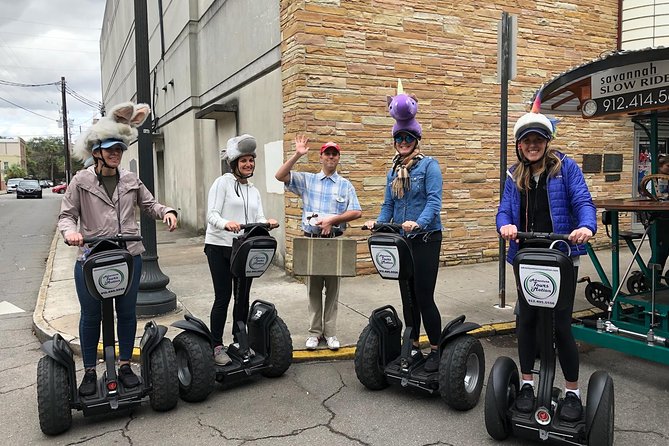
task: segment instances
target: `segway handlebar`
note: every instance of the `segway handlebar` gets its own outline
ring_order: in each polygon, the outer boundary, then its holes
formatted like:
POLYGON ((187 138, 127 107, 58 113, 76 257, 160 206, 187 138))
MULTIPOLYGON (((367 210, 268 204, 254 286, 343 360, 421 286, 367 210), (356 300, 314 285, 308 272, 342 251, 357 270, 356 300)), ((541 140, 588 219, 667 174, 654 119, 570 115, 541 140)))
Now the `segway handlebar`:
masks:
MULTIPOLYGON (((108 241, 117 242, 124 242, 141 241, 143 240, 142 236, 134 235, 128 235, 119 234, 111 236, 106 236, 84 237, 83 240, 83 244, 90 244, 99 242, 104 240, 108 241)), ((70 245, 70 244, 67 240, 63 240, 65 244, 70 245)))
MULTIPOLYGON (((397 224, 393 223, 375 223, 372 228, 368 228, 368 227, 364 225, 359 228, 365 230, 369 230, 372 232, 390 232, 399 233, 403 230, 402 225, 397 224)), ((416 231, 420 230, 420 227, 416 227, 412 232, 416 232, 416 231)))
POLYGON ((255 227, 259 227, 264 228, 269 230, 274 229, 269 223, 247 223, 249 224, 244 224, 240 225, 240 230, 251 229, 255 227))
POLYGON ((556 240, 569 241, 569 234, 565 234, 538 232, 517 232, 517 238, 522 240, 529 239, 535 239, 556 240))

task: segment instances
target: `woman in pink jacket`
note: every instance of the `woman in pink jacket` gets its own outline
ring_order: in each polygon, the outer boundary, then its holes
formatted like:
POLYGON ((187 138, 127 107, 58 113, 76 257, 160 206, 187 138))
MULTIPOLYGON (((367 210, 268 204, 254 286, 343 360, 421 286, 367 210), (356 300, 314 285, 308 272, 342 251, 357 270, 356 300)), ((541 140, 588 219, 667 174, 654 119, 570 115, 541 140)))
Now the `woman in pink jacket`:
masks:
MULTIPOLYGON (((96 380, 97 347, 99 340, 102 315, 100 302, 90 295, 84 283, 82 264, 88 249, 83 242, 84 237, 122 235, 139 235, 139 230, 135 213, 136 205, 153 218, 163 220, 172 232, 177 226, 177 214, 175 210, 158 203, 150 192, 134 173, 118 167, 129 142, 137 136, 136 127, 142 123, 150 111, 146 104, 125 103, 112 108, 109 116, 103 118, 78 140, 74 149, 75 155, 83 159, 89 154, 94 164, 74 176, 62 201, 58 227, 68 244, 80 247, 79 257, 75 263, 74 274, 76 289, 81 308, 79 331, 85 374, 78 392, 83 396, 93 395, 96 391, 96 380)), ((136 329, 136 303, 142 266, 141 254, 145 251, 141 242, 128 242, 127 249, 134 257, 134 269, 133 282, 127 296, 116 301, 117 327, 120 355, 118 376, 126 388, 136 387, 140 382, 130 365, 136 329)))

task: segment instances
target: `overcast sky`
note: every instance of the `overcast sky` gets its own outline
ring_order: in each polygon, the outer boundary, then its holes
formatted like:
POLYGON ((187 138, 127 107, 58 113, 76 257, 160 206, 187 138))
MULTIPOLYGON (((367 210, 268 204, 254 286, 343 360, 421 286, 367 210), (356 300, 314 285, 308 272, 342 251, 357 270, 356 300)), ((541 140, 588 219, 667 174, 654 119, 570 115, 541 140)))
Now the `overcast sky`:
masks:
MULTIPOLYGON (((61 95, 60 86, 27 87, 7 86, 7 82, 23 84, 40 84, 58 82, 64 75, 68 87, 87 102, 99 103, 101 99, 100 58, 99 42, 105 5, 105 0, 0 0, 0 137, 14 137, 19 136, 27 140, 40 136, 63 136, 63 129, 58 127, 61 105, 61 95)), ((93 118, 99 117, 99 110, 83 103, 68 94, 66 100, 69 119, 73 121, 72 138, 76 139, 80 131, 89 126, 93 118)))

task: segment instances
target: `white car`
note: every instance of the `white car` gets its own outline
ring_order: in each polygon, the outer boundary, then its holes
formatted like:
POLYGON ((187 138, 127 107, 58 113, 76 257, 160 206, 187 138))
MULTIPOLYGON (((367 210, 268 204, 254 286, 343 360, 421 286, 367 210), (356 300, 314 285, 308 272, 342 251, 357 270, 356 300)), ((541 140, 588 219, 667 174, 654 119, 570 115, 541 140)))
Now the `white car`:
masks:
POLYGON ((12 178, 8 180, 7 181, 7 193, 15 193, 17 187, 20 182, 24 180, 23 178, 12 178))

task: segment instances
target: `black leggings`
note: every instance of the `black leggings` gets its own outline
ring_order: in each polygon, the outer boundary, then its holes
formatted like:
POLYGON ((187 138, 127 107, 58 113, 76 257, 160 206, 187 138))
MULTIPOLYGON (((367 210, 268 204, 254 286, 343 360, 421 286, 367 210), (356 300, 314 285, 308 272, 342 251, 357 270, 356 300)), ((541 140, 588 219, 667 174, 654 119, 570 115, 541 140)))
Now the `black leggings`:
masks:
POLYGON ((441 232, 434 232, 427 235, 427 241, 422 234, 408 240, 412 249, 414 265, 414 277, 409 281, 409 285, 415 292, 411 314, 405 303, 407 294, 400 283, 402 295, 404 320, 406 325, 410 325, 414 320, 412 336, 414 341, 418 341, 420 333, 421 315, 430 344, 437 345, 441 334, 441 317, 434 300, 434 296, 439 264, 439 257, 442 237, 441 232))
POLYGON ((235 302, 233 308, 233 341, 237 341, 236 334, 238 330, 236 321, 242 321, 246 322, 249 309, 249 292, 252 282, 251 278, 238 279, 233 277, 230 271, 232 247, 206 244, 204 250, 207 257, 215 293, 215 297, 210 316, 210 327, 213 340, 215 345, 221 345, 229 305, 233 290, 232 286, 235 285, 235 302))
MULTIPOLYGON (((577 346, 571 330, 573 299, 568 307, 554 313, 555 334, 558 357, 566 381, 574 382, 578 381, 579 371, 579 359, 577 346)), ((537 347, 537 340, 536 325, 538 318, 538 308, 529 306, 521 296, 521 291, 517 287, 518 297, 518 313, 516 321, 517 327, 518 350, 522 374, 530 374, 536 357, 537 347)), ((576 278, 579 267, 574 267, 576 278)))

